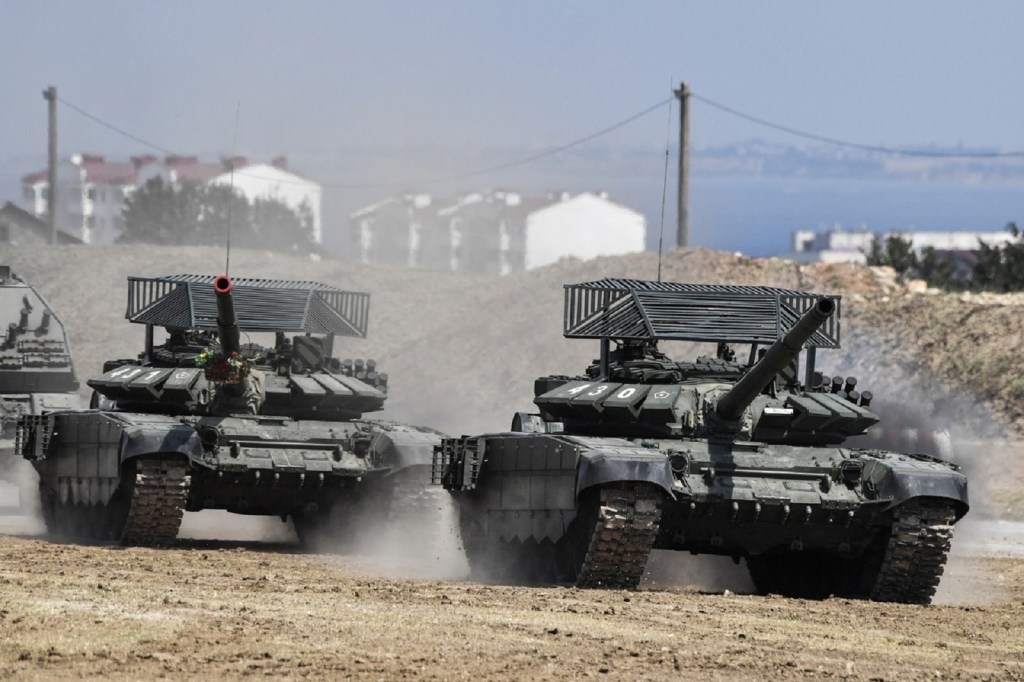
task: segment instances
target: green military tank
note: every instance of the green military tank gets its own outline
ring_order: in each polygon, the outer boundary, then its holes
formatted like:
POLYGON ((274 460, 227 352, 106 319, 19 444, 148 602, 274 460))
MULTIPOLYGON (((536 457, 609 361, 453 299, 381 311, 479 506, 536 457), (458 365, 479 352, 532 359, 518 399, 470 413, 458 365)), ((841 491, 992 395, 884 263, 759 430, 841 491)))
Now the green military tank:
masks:
POLYGON ((880 421, 869 408, 873 396, 852 378, 823 376, 815 367, 817 349, 839 348, 841 298, 768 287, 685 284, 616 279, 566 285, 564 336, 600 340, 600 357, 580 376, 544 376, 535 382, 536 413, 515 414, 511 432, 445 439, 434 454, 433 482, 444 486, 457 501, 464 547, 474 575, 490 580, 572 584, 582 587, 635 588, 640 582, 652 549, 728 556, 746 563, 758 592, 808 598, 835 596, 927 604, 940 581, 955 524, 968 510, 967 481, 955 465, 924 455, 843 447, 843 442, 880 421), (661 340, 706 343, 708 353, 690 361, 674 362, 658 349, 661 340), (737 357, 737 344, 750 348, 745 357, 737 357))
POLYGON ((370 509, 386 519, 414 481, 425 489, 437 433, 429 429, 362 418, 365 413, 381 410, 387 396, 388 378, 371 360, 338 360, 332 351, 336 337, 365 337, 368 322, 369 294, 344 291, 318 282, 183 275, 149 278, 129 277, 127 319, 145 326, 145 349, 137 359, 107 361, 102 374, 86 382, 94 391, 91 409, 54 411, 20 417, 16 449, 38 470, 43 513, 48 529, 54 534, 134 544, 164 544, 175 540, 184 511, 215 509, 243 514, 276 516, 293 521, 300 540, 313 547, 324 536, 343 541, 357 515, 370 509))
POLYGON ((46 301, 30 284, 13 272, 9 265, 0 265, 0 321, 6 321, 5 328, 0 328, 0 434, 0 478, 13 479, 17 463, 22 460, 15 453, 15 437, 18 418, 22 415, 38 415, 48 411, 72 409, 80 406, 79 383, 76 377, 69 342, 61 321, 46 301))

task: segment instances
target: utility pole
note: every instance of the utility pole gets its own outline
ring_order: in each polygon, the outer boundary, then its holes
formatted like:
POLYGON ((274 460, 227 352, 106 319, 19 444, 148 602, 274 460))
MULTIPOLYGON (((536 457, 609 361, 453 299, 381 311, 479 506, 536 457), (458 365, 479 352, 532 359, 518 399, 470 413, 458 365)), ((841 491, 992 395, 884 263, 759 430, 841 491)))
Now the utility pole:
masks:
POLYGON ((49 223, 51 236, 50 237, 52 246, 57 244, 56 191, 57 179, 57 131, 56 112, 57 96, 55 87, 51 86, 42 92, 48 103, 48 178, 47 201, 47 215, 49 223))
POLYGON ((688 188, 689 166, 689 104, 690 92, 686 83, 682 82, 678 90, 673 91, 675 95, 680 101, 680 134, 678 168, 677 215, 677 247, 684 247, 688 245, 688 188))

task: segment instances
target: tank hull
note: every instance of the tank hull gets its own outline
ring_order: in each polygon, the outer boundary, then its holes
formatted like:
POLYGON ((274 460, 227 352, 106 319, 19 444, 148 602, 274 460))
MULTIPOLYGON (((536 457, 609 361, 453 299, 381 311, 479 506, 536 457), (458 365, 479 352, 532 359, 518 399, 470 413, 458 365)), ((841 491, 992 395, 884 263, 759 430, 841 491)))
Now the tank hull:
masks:
POLYGON ((849 596, 887 597, 876 590, 887 545, 922 503, 929 509, 925 526, 944 526, 936 542, 944 547, 928 549, 930 561, 940 561, 935 571, 892 600, 921 602, 930 597, 941 572, 952 524, 968 510, 966 479, 953 466, 931 458, 877 450, 771 445, 748 442, 693 440, 637 440, 534 433, 509 433, 443 441, 434 458, 434 481, 443 484, 457 500, 470 556, 507 552, 517 555, 504 563, 519 565, 525 575, 572 582, 584 586, 636 587, 647 555, 653 548, 723 555, 747 560, 760 589, 804 596, 827 596, 773 578, 779 567, 807 560, 825 572, 857 574, 845 580, 857 589, 829 584, 819 589, 849 596), (590 556, 579 548, 589 542, 621 548, 634 568, 610 573, 596 581, 586 578, 590 556), (625 494, 633 502, 614 502, 625 494), (607 536, 618 525, 619 537, 607 536))
POLYGON ((197 417, 78 409, 21 419, 17 446, 21 455, 30 460, 39 474, 41 497, 49 530, 59 534, 144 544, 168 543, 175 538, 184 511, 221 509, 236 513, 293 518, 302 533, 326 522, 328 513, 339 504, 350 503, 372 489, 377 497, 394 477, 419 471, 425 479, 438 435, 429 430, 381 421, 328 422, 256 416, 197 417))

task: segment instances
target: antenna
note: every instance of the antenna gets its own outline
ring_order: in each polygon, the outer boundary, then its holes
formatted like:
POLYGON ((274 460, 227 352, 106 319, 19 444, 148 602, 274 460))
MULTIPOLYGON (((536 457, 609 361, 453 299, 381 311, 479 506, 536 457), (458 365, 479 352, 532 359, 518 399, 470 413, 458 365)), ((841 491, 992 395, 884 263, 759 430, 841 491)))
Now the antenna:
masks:
MULTIPOLYGON (((667 182, 669 159, 669 153, 671 134, 672 110, 672 101, 670 97, 668 112, 668 128, 667 132, 663 179, 663 192, 661 206, 661 220, 659 232, 658 264, 657 275, 657 281, 661 283, 664 226, 665 208, 667 189, 667 182)), ((670 80, 670 89, 673 81, 670 80)))
POLYGON ((231 223, 233 199, 233 181, 234 177, 235 163, 237 156, 237 138, 240 103, 240 101, 236 103, 236 115, 234 129, 234 135, 232 152, 232 156, 229 162, 230 170, 227 222, 226 255, 225 276, 230 276, 230 258, 231 236, 231 223))

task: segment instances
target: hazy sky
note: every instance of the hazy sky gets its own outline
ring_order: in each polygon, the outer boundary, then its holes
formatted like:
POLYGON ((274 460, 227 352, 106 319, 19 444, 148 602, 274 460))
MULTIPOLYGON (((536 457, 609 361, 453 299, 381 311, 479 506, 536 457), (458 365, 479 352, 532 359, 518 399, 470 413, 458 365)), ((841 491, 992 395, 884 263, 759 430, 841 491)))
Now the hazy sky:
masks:
MULTIPOLYGON (((670 85, 686 79, 693 91, 746 112, 796 128, 870 144, 958 144, 1024 150, 1024 3, 1014 2, 677 2, 537 1, 494 2, 442 0, 407 2, 34 2, 0 1, 0 129, 4 132, 0 161, 45 154, 46 108, 40 92, 52 83, 62 98, 163 148, 211 156, 232 151, 237 106, 239 152, 325 153, 352 145, 397 147, 422 140, 453 147, 483 145, 534 148, 561 144, 605 127, 669 96, 670 85)), ((799 142, 697 103, 693 105, 693 144, 719 144, 754 138, 799 142)), ((59 110, 61 155, 77 151, 147 151, 62 106, 59 110)), ((664 146, 668 111, 660 110, 601 140, 608 147, 664 146)))

